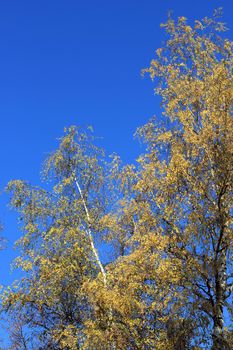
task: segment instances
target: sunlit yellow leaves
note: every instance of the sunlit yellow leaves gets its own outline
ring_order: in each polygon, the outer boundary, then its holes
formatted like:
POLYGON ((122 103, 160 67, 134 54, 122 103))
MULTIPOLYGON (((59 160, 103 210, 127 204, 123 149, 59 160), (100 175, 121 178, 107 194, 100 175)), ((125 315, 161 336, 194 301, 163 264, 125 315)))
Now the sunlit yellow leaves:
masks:
POLYGON ((62 350, 63 349, 75 350, 77 349, 78 337, 78 332, 77 328, 72 325, 67 325, 69 326, 65 326, 63 330, 59 331, 60 330, 55 330, 53 333, 53 337, 55 341, 59 343, 62 350))
POLYGON ((173 136, 171 131, 167 131, 161 134, 157 137, 157 141, 168 142, 170 141, 171 143, 172 136, 173 136))
POLYGON ((104 152, 95 145, 91 130, 84 131, 77 126, 66 129, 57 149, 46 161, 43 173, 45 181, 49 180, 49 185, 43 189, 19 180, 9 182, 8 189, 12 196, 10 204, 19 211, 24 236, 17 242, 22 254, 15 260, 15 266, 23 270, 24 276, 14 287, 3 292, 3 308, 24 317, 25 326, 39 339, 47 340, 43 348, 55 347, 66 350, 129 350, 133 349, 150 350, 199 349, 193 345, 200 338, 205 345, 203 335, 217 318, 216 310, 222 309, 227 291, 227 275, 231 270, 233 242, 232 238, 233 174, 233 122, 232 113, 233 91, 233 64, 232 43, 226 39, 215 38, 213 33, 223 29, 223 24, 207 18, 190 26, 186 18, 181 16, 176 22, 170 17, 164 26, 169 36, 164 48, 158 49, 148 68, 144 70, 156 83, 155 91, 161 95, 162 113, 137 130, 136 135, 145 142, 146 148, 135 164, 125 166, 118 155, 112 155, 110 164, 104 157, 104 152), (217 285, 221 285, 220 294, 216 292, 217 285))

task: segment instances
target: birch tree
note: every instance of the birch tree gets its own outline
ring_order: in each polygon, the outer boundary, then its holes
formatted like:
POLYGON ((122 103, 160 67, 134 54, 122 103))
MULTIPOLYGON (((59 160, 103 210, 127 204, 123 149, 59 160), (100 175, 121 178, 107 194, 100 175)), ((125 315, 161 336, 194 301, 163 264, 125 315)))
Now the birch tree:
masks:
MULTIPOLYGON (((22 252, 15 262, 15 266, 24 270, 26 274, 18 284, 4 294, 4 308, 11 314, 24 314, 24 318, 27 328, 31 329, 31 336, 40 340, 40 349, 81 349, 86 339, 83 330, 88 319, 94 317, 92 308, 87 298, 87 294, 83 286, 89 281, 100 275, 101 285, 106 290, 107 282, 105 268, 101 261, 96 244, 96 234, 100 218, 104 214, 109 201, 105 195, 104 152, 93 144, 93 138, 90 131, 83 132, 78 128, 72 127, 65 131, 65 136, 61 139, 58 150, 51 154, 45 163, 43 171, 43 178, 48 182, 47 189, 35 187, 21 180, 11 181, 7 187, 11 194, 11 205, 19 211, 24 234, 17 244, 22 252)), ((107 320, 106 328, 110 327, 109 320, 107 320)))
POLYGON ((153 203, 163 234, 170 238, 166 251, 174 263, 180 264, 179 273, 180 280, 178 284, 188 295, 194 311, 208 317, 211 326, 212 342, 212 350, 231 349, 223 330, 227 325, 224 320, 224 308, 231 310, 232 300, 233 273, 232 258, 232 242, 233 148, 233 125, 232 112, 233 90, 233 69, 232 42, 221 35, 225 25, 218 20, 218 10, 212 19, 206 18, 201 21, 196 21, 191 28, 184 17, 179 18, 177 22, 170 18, 164 26, 168 35, 168 39, 164 47, 158 50, 148 69, 143 70, 156 82, 156 92, 162 96, 163 117, 152 120, 137 132, 148 144, 148 154, 141 158, 142 170, 139 184, 142 194, 148 202, 153 203))
POLYGON ((136 132, 137 137, 145 143, 146 150, 133 165, 122 165, 119 157, 115 155, 110 165, 106 162, 103 151, 95 146, 92 134, 74 127, 68 129, 60 141, 59 148, 49 157, 44 166, 43 175, 48 184, 42 188, 17 179, 9 183, 8 190, 11 194, 11 205, 18 210, 24 234, 18 243, 20 255, 14 264, 24 270, 22 279, 5 292, 3 299, 4 310, 23 321, 16 333, 27 327, 27 345, 36 340, 39 349, 64 350, 198 350, 202 348, 216 350, 232 350, 232 330, 224 315, 228 311, 228 319, 232 318, 233 254, 232 226, 233 222, 233 125, 232 112, 233 90, 233 43, 224 37, 224 24, 220 22, 218 10, 212 18, 204 18, 190 26, 184 16, 175 21, 171 18, 163 25, 169 37, 163 47, 158 49, 148 68, 142 72, 150 75, 162 100, 162 115, 153 118, 136 132), (106 245, 111 253, 111 258, 106 262, 106 245))

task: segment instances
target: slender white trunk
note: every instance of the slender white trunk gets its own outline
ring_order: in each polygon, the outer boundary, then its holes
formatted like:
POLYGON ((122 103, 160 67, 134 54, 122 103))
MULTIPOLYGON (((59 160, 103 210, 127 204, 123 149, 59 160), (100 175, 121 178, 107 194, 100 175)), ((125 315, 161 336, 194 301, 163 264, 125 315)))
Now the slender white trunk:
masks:
POLYGON ((223 309, 225 300, 226 286, 227 288, 226 281, 226 251, 224 250, 220 253, 220 257, 218 261, 216 274, 215 277, 215 286, 216 300, 213 317, 214 321, 213 330, 212 336, 213 340, 212 350, 229 350, 229 347, 226 342, 224 338, 224 326, 223 309))
POLYGON ((83 195, 82 190, 76 178, 75 179, 75 183, 78 189, 83 205, 86 215, 88 223, 88 229, 86 229, 86 232, 89 238, 91 246, 92 251, 95 257, 97 263, 101 272, 103 278, 103 282, 105 287, 107 286, 107 282, 106 273, 103 265, 100 260, 98 252, 94 244, 94 241, 91 230, 91 220, 88 208, 87 207, 85 199, 83 195))
MULTIPOLYGON (((107 279, 106 272, 102 263, 99 257, 99 255, 96 247, 95 246, 94 241, 91 230, 91 220, 89 212, 82 190, 76 177, 75 178, 75 183, 76 185, 81 198, 86 215, 88 224, 88 229, 86 229, 86 232, 89 238, 93 255, 94 255, 98 266, 102 275, 103 281, 104 286, 107 287, 107 279)), ((113 317, 112 309, 110 306, 109 313, 109 319, 108 326, 112 326, 111 325, 113 321, 112 319, 113 317)), ((111 349, 114 350, 117 348, 114 341, 111 345, 111 349)))

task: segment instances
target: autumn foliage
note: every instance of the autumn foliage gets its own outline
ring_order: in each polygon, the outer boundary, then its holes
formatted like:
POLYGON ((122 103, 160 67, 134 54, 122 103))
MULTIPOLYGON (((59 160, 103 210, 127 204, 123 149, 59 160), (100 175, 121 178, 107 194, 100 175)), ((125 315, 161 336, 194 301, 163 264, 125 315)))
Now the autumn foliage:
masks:
POLYGON ((66 129, 57 149, 46 161, 43 168, 44 188, 38 187, 21 180, 10 181, 7 188, 11 196, 11 205, 18 211, 22 224, 23 236, 17 243, 20 253, 14 264, 23 270, 23 278, 3 292, 3 308, 13 325, 10 333, 13 350, 79 350, 196 350, 200 349, 227 350, 233 349, 232 332, 230 321, 232 317, 233 262, 233 210, 233 122, 232 113, 233 91, 233 43, 224 37, 224 26, 219 20, 217 11, 212 18, 206 18, 189 26, 185 17, 181 17, 175 22, 171 17, 164 25, 168 38, 164 47, 158 49, 148 68, 143 70, 144 75, 149 75, 156 85, 155 92, 161 96, 161 115, 153 118, 136 132, 136 136, 145 143, 145 151, 133 165, 123 165, 118 155, 106 157, 103 150, 99 148, 91 130, 74 127, 66 129))

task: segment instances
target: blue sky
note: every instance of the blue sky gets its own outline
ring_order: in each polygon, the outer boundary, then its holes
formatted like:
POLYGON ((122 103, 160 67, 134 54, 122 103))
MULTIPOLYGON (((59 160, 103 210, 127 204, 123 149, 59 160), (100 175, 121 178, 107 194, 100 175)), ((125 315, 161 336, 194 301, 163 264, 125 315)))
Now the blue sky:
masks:
MULTIPOLYGON (((0 162, 1 166, 0 185, 1 191, 10 179, 19 178, 38 184, 41 165, 47 154, 57 146, 57 137, 61 136, 64 127, 75 124, 92 125, 97 135, 103 137, 101 144, 110 153, 115 151, 120 154, 125 162, 132 162, 140 152, 140 146, 132 139, 136 128, 146 122, 152 115, 160 113, 159 100, 153 93, 153 84, 147 79, 140 77, 140 70, 148 65, 156 48, 160 47, 163 39, 163 33, 159 25, 166 20, 167 12, 172 9, 175 16, 185 16, 191 19, 200 18, 212 14, 213 9, 222 6, 224 10, 224 18, 230 29, 229 35, 232 39, 232 26, 233 0, 198 0, 194 1, 182 0, 120 0, 116 1, 106 0, 14 0, 0 1, 0 116, 1 120, 0 141, 0 162)), ((8 284, 14 279, 14 275, 9 275, 9 263, 16 254, 12 249, 13 243, 20 235, 15 214, 11 213, 6 206, 7 198, 4 194, 1 201, 0 218, 4 226, 3 234, 8 240, 7 249, 0 253, 1 274, 0 272, 0 284, 8 284)))

